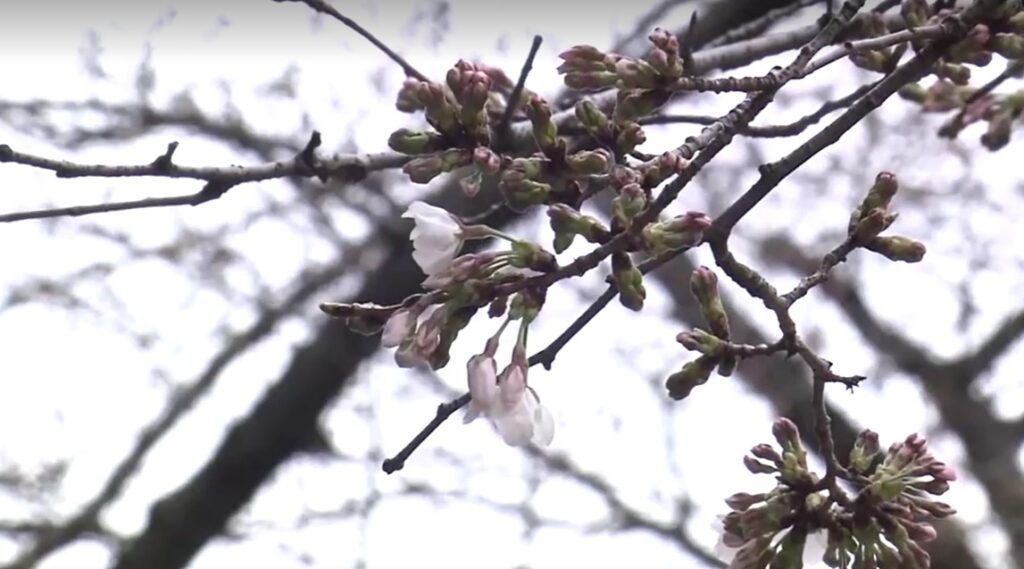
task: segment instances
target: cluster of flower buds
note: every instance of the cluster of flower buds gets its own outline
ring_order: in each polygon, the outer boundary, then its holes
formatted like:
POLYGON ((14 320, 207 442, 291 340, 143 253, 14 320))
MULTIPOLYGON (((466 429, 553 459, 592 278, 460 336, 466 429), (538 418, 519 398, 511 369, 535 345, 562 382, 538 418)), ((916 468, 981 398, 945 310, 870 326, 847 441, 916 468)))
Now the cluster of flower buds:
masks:
MULTIPOLYGON (((895 47, 884 47, 868 51, 851 53, 849 57, 850 61, 859 67, 873 72, 886 73, 895 68, 906 49, 906 44, 902 43, 895 47)), ((850 33, 850 38, 873 38, 883 36, 890 32, 881 13, 871 11, 859 15, 854 21, 850 33)))
MULTIPOLYGON (((954 138, 968 126, 976 122, 987 121, 987 131, 981 135, 981 143, 990 150, 996 150, 1006 145, 1010 138, 1013 124, 1021 115, 1024 97, 1024 92, 1020 91, 1008 95, 992 94, 979 95, 976 88, 969 86, 971 75, 969 65, 984 66, 991 62, 995 53, 1007 60, 1008 72, 1016 69, 1018 75, 1024 67, 1024 13, 1020 0, 1006 0, 995 8, 990 21, 975 25, 962 40, 947 48, 940 60, 936 62, 932 70, 938 79, 931 87, 925 88, 918 84, 910 84, 900 90, 901 97, 918 103, 925 112, 958 112, 939 128, 940 136, 954 138)), ((902 0, 901 13, 908 28, 937 24, 953 14, 949 9, 934 10, 932 5, 924 0, 902 0)), ((929 42, 914 40, 911 44, 917 51, 929 42)))
POLYGON ((888 172, 881 172, 876 176, 876 180, 859 206, 852 211, 848 226, 848 233, 857 244, 869 250, 884 256, 891 260, 911 263, 921 261, 926 251, 925 246, 919 242, 903 236, 879 236, 885 230, 894 222, 898 214, 889 211, 891 201, 898 189, 898 184, 894 175, 888 172))
MULTIPOLYGON (((874 567, 885 569, 928 569, 930 560, 921 544, 934 539, 937 533, 927 520, 947 517, 955 513, 949 506, 931 498, 945 492, 956 477, 952 469, 935 459, 928 451, 924 439, 915 434, 891 446, 885 455, 880 451, 877 433, 867 430, 861 433, 850 455, 848 471, 839 473, 858 491, 854 497, 823 496, 817 475, 809 470, 797 427, 788 419, 780 418, 775 423, 772 430, 780 449, 762 443, 752 448, 744 463, 751 473, 775 475, 777 486, 769 492, 753 494, 743 492, 732 495, 725 501, 731 510, 722 521, 722 533, 716 552, 735 569, 774 568, 797 568, 823 561, 833 568, 874 567)), ((837 486, 831 485, 827 492, 844 492, 837 486)))
POLYGON ((641 125, 633 121, 613 121, 590 100, 584 99, 576 104, 574 111, 577 119, 580 124, 593 139, 599 144, 613 149, 617 156, 622 156, 632 153, 635 149, 646 141, 646 136, 641 125))
POLYGON ((952 468, 937 460, 928 452, 926 441, 916 434, 909 435, 903 442, 893 444, 884 455, 880 450, 877 433, 867 430, 860 434, 850 457, 851 472, 858 477, 854 483, 860 490, 846 511, 833 513, 829 534, 829 542, 824 559, 832 567, 863 566, 870 563, 883 568, 928 569, 931 560, 921 544, 936 539, 936 531, 928 520, 945 518, 956 513, 950 506, 933 498, 946 492, 956 476, 952 468))
POLYGON ((665 384, 669 394, 673 399, 680 400, 686 398, 694 388, 705 383, 709 378, 712 371, 717 367, 720 375, 730 377, 737 364, 737 355, 729 352, 728 347, 731 337, 728 317, 718 289, 718 278, 711 269, 701 266, 692 273, 690 281, 690 290, 697 302, 703 319, 710 332, 698 328, 678 334, 677 339, 686 349, 700 353, 698 358, 684 365, 681 370, 669 376, 665 384))
MULTIPOLYGON (((658 28, 648 38, 652 46, 647 56, 641 59, 614 54, 608 54, 588 45, 575 46, 559 55, 563 62, 557 70, 565 75, 564 80, 567 87, 582 91, 594 91, 617 87, 618 89, 614 118, 617 123, 629 122, 653 112, 665 104, 671 96, 673 82, 683 76, 684 71, 678 39, 668 31, 658 28)), ((582 124, 593 124, 597 121, 585 121, 581 119, 582 124)))

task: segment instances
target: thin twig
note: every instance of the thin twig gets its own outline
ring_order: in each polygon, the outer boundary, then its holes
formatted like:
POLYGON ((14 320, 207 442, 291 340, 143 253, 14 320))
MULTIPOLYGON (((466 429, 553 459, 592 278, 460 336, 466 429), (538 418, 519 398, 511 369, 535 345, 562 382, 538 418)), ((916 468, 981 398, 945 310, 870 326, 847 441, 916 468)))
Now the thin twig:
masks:
POLYGON ((542 42, 542 37, 539 35, 534 35, 529 52, 520 73, 517 81, 507 100, 505 111, 497 128, 498 139, 502 147, 506 142, 510 124, 515 111, 519 106, 521 96, 524 89, 526 80, 532 68, 535 57, 542 42))
POLYGON ((348 264, 341 259, 323 271, 303 277, 299 287, 277 306, 266 309, 251 327, 228 343, 210 362, 197 379, 173 397, 159 416, 142 430, 134 447, 114 469, 98 495, 88 502, 65 523, 35 542, 32 546, 6 565, 2 569, 30 569, 46 556, 76 540, 83 534, 100 530, 100 515, 122 492, 129 480, 138 470, 151 449, 195 404, 200 398, 212 388, 224 369, 253 345, 270 334, 281 319, 292 314, 312 297, 343 274, 348 264))
MULTIPOLYGON (((815 111, 791 123, 775 125, 747 125, 737 129, 737 134, 750 137, 762 138, 785 137, 798 135, 818 122, 832 112, 848 107, 871 89, 876 84, 872 83, 861 86, 849 94, 841 98, 825 102, 815 111)), ((649 117, 639 120, 641 125, 655 125, 685 123, 706 125, 715 122, 716 117, 705 115, 691 115, 674 114, 649 117)))
POLYGON ((201 204, 218 198, 231 188, 240 184, 289 177, 307 178, 316 176, 324 180, 331 178, 354 181, 364 178, 368 172, 402 166, 411 157, 396 153, 378 153, 336 156, 328 159, 316 157, 313 152, 318 135, 315 131, 306 148, 292 159, 247 166, 200 167, 178 165, 171 160, 176 143, 171 143, 165 152, 149 163, 133 165, 84 164, 48 158, 16 151, 6 144, 0 144, 0 163, 19 164, 52 171, 60 178, 99 177, 156 177, 203 180, 207 182, 199 192, 178 196, 35 210, 0 215, 0 222, 78 215, 146 208, 201 204))
POLYGON ((404 59, 371 33, 356 22, 337 11, 334 7, 322 0, 272 0, 276 2, 294 1, 303 3, 318 12, 325 13, 336 19, 366 39, 396 63, 401 66, 405 74, 425 82, 430 80, 404 59))

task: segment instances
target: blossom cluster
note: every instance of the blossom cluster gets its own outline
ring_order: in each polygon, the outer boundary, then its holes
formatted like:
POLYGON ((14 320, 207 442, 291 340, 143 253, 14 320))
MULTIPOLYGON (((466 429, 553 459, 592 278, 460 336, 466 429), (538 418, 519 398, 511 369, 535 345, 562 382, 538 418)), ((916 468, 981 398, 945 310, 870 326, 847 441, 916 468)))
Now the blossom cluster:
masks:
POLYGON ((751 473, 774 475, 778 484, 769 492, 753 494, 742 492, 733 495, 725 501, 731 510, 721 521, 721 538, 715 551, 735 569, 788 569, 822 561, 829 567, 839 569, 876 567, 882 569, 921 569, 929 567, 930 559, 922 544, 935 539, 936 533, 929 520, 945 518, 955 513, 951 507, 932 498, 946 492, 956 476, 953 470, 930 454, 925 440, 914 433, 882 453, 876 433, 866 429, 860 434, 849 456, 849 467, 839 475, 857 490, 854 496, 848 496, 831 481, 820 478, 809 469, 799 432, 790 420, 783 418, 775 422, 772 430, 779 448, 766 444, 755 445, 743 461, 751 473))

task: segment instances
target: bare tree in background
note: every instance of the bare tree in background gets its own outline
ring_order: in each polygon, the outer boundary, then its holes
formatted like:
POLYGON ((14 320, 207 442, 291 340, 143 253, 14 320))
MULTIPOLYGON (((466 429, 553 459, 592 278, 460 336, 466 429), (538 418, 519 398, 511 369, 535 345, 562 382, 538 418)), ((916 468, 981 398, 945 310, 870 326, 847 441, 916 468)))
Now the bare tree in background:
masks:
MULTIPOLYGON (((129 185, 143 177, 190 179, 190 192, 83 204, 76 201, 0 213, 3 222, 48 224, 57 235, 86 237, 116 246, 118 260, 91 262, 55 278, 25 276, 5 293, 4 311, 36 302, 118 325, 118 300, 109 293, 99 308, 85 291, 134 264, 160 258, 230 304, 254 311, 245 325, 217 329, 221 341, 191 382, 172 385, 165 406, 143 430, 94 497, 68 515, 48 511, 73 456, 29 471, 4 463, 0 484, 31 511, 22 517, 0 516, 0 530, 20 545, 7 567, 32 567, 76 542, 99 542, 119 569, 185 567, 210 540, 259 539, 260 523, 239 515, 282 466, 304 460, 372 465, 403 477, 430 459, 453 465, 470 477, 477 466, 433 431, 472 399, 429 370, 464 365, 451 345, 474 313, 509 311, 532 329, 529 361, 522 332, 496 390, 534 364, 557 369, 584 340, 574 338, 617 298, 630 310, 641 310, 650 291, 661 290, 683 348, 646 369, 637 365, 638 388, 651 401, 672 488, 658 489, 662 512, 631 498, 623 485, 572 455, 524 445, 530 466, 525 500, 510 505, 432 480, 429 467, 400 481, 398 490, 371 489, 331 507, 305 511, 296 523, 367 517, 390 496, 485 503, 518 516, 528 533, 566 523, 537 510, 534 499, 546 480, 560 477, 601 498, 602 519, 574 528, 581 532, 642 532, 677 548, 681 565, 725 566, 691 527, 695 500, 682 482, 674 422, 703 396, 705 382, 738 382, 771 407, 778 447, 754 446, 746 468, 778 477, 772 495, 735 494, 723 532, 741 567, 796 567, 807 535, 830 533, 834 566, 872 566, 854 552, 879 551, 879 566, 1024 567, 1024 483, 1018 458, 1024 421, 1000 413, 995 368, 1024 331, 1024 311, 987 297, 975 280, 985 273, 1016 283, 1019 258, 965 219, 977 214, 1011 232, 1016 205, 977 180, 970 156, 942 138, 971 138, 1007 160, 1024 99, 1013 84, 1022 72, 1024 13, 1017 1, 842 3, 826 10, 820 2, 732 0, 660 2, 616 46, 577 46, 562 55, 567 90, 542 96, 528 89, 540 37, 519 71, 460 61, 446 77, 430 77, 326 1, 304 0, 278 10, 309 10, 368 39, 405 74, 397 106, 421 121, 371 148, 324 148, 322 131, 341 128, 304 121, 303 133, 268 136, 253 117, 205 110, 185 91, 163 105, 148 96, 158 69, 139 69, 136 101, 74 100, 0 101, 0 117, 9 128, 69 150, 166 136, 168 141, 144 164, 77 161, 0 142, 1 173, 24 167, 129 185), (214 388, 223 372, 293 323, 318 322, 271 383, 230 427, 212 454, 189 479, 154 500, 141 533, 123 536, 104 521, 153 451, 214 388), (914 435, 885 451, 872 431, 876 417, 830 402, 825 388, 858 392, 895 373, 911 381, 935 409, 937 434, 964 448, 958 475, 978 483, 1008 547, 996 547, 927 494, 943 494, 953 476, 914 435), (350 434, 324 429, 324 415, 347 400, 378 350, 380 327, 404 359, 428 364, 408 380, 420 382, 439 405, 433 418, 401 451, 376 444, 359 455, 336 450, 350 434), (417 257, 400 216, 407 203, 388 187, 410 180, 435 187, 427 201, 473 224, 519 240, 505 257, 486 256, 496 243, 470 241, 460 270, 431 270, 417 257), (887 297, 886 279, 903 278, 928 264, 895 267, 873 261, 920 262, 924 256, 968 267, 953 288, 963 340, 951 351, 877 307, 907 304, 930 311, 920 299, 887 297), (279 181, 288 193, 266 193, 225 224, 183 227, 171 241, 152 246, 104 220, 122 210, 212 207, 264 181, 279 181), (278 221, 328 254, 274 283, 234 245, 233 237, 266 220, 278 221), (813 302, 838 316, 872 350, 870 362, 843 356, 843 344, 796 308, 813 302), (194 137, 230 147, 247 157, 243 165, 190 166, 175 157, 194 137), (838 65, 857 70, 858 85, 843 94, 822 88, 786 97, 838 65), (593 244, 574 259, 555 258, 539 240, 549 223, 559 252, 574 241, 593 244), (585 300, 581 314, 570 314, 544 300, 562 289, 585 300), (807 99, 817 109, 803 117, 772 119, 780 104, 807 99), (885 171, 879 155, 899 154, 898 163, 934 174, 917 177, 885 171), (692 16, 683 27, 650 32, 681 10, 692 16), (415 317, 440 303, 447 306, 448 320, 415 317), (715 268, 699 267, 693 251, 706 244, 715 268), (977 314, 996 310, 999 322, 977 324, 977 314), (355 218, 367 228, 358 238, 344 227, 355 218), (801 459, 804 447, 821 461, 817 471, 801 459), (727 148, 743 155, 739 166, 718 155, 727 148), (960 165, 961 174, 939 173, 939 163, 960 165), (495 261, 532 273, 493 271, 495 261), (821 224, 803 222, 810 211, 821 212, 821 224), (970 75, 998 67, 988 82, 970 75), (403 317, 411 332, 393 334, 403 317), (422 288, 424 268, 435 284, 422 288)), ((457 339, 478 355, 495 327, 457 339)), ((374 407, 354 405, 346 411, 364 423, 376 422, 374 407)), ((125 327, 141 351, 160 338, 125 327)), ((629 339, 613 337, 590 350, 630 349, 629 339)), ((500 408, 476 404, 507 435, 500 408)), ((292 85, 287 75, 267 92, 287 98, 292 85)), ((729 429, 741 411, 722 408, 720 429, 729 429)), ((301 551, 295 557, 315 564, 316 552, 301 551)), ((652 311, 621 317, 637 324, 652 311)), ((418 401, 426 420, 435 405, 418 401)))

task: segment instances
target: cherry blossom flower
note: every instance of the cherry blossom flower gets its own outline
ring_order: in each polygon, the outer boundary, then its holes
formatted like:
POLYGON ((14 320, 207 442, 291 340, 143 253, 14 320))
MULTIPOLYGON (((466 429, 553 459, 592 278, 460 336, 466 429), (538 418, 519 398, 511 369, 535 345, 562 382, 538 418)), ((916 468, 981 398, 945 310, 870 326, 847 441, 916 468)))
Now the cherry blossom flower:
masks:
POLYGON ((518 344, 514 350, 512 362, 496 377, 496 366, 493 356, 497 348, 497 335, 489 341, 483 353, 473 356, 467 364, 469 389, 471 398, 464 422, 468 423, 481 416, 487 416, 493 423, 506 443, 512 446, 522 446, 530 442, 542 446, 550 445, 554 434, 554 420, 549 410, 541 404, 537 395, 527 384, 527 373, 528 365, 525 355, 525 348, 518 344))
POLYGON ((464 242, 463 225, 456 217, 445 210, 420 201, 414 201, 403 214, 402 218, 412 218, 415 224, 410 236, 414 247, 413 258, 428 277, 441 272, 452 262, 464 242))

